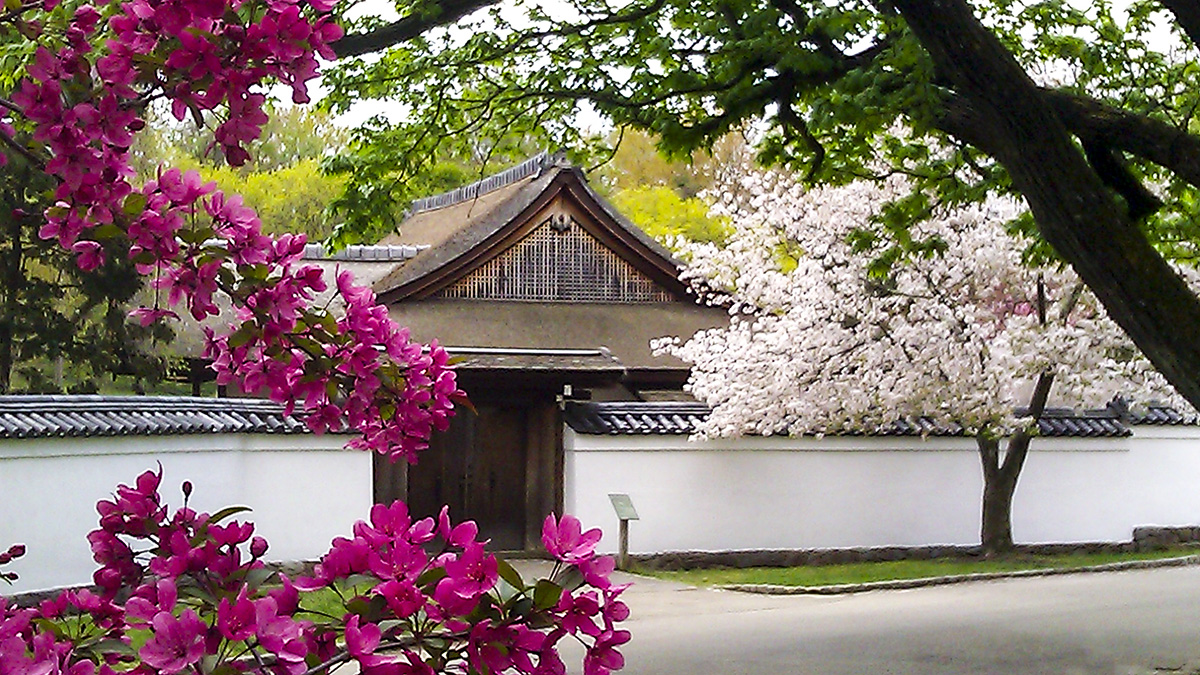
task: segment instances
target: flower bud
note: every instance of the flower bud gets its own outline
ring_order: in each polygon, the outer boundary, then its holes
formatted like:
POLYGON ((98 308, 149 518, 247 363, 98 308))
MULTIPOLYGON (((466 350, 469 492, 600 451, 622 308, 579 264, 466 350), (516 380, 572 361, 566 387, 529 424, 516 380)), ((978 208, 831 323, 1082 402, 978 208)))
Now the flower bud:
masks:
POLYGON ((262 557, 266 552, 268 548, 268 543, 262 536, 255 536, 250 543, 250 553, 256 558, 262 557))

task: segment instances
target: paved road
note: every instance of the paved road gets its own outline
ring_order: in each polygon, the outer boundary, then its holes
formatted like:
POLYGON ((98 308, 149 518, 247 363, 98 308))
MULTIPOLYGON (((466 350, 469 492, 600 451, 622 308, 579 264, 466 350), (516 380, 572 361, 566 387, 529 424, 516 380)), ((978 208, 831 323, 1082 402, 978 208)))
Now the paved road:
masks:
POLYGON ((1031 673, 1127 675, 1160 672, 1191 673, 1200 666, 1200 567, 1190 567, 983 582, 900 591, 881 591, 830 597, 757 595, 692 588, 678 584, 642 579, 626 598, 634 613, 627 625, 634 637, 625 650, 629 675, 782 674, 809 673, 826 675, 880 673, 914 675, 1031 673))

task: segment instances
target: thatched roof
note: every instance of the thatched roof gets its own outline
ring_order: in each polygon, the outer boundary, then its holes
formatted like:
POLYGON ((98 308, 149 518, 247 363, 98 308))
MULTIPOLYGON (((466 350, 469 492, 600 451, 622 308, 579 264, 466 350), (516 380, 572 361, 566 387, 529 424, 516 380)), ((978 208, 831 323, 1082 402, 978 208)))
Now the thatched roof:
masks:
POLYGON ((636 226, 593 190, 580 170, 559 156, 544 153, 501 174, 445 194, 418 201, 407 218, 399 226, 399 233, 384 239, 380 244, 403 245, 426 245, 430 248, 374 285, 384 303, 428 296, 498 255, 532 230, 534 218, 557 199, 569 199, 574 209, 589 215, 581 224, 623 258, 683 299, 687 289, 676 279, 681 265, 666 249, 636 226))

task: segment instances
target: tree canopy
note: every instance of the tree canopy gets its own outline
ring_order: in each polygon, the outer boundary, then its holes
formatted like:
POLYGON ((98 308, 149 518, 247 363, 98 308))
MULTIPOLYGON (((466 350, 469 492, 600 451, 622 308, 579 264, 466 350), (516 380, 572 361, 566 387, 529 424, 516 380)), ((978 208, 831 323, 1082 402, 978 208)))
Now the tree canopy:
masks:
POLYGON ((1025 197, 1031 216, 1024 221, 1074 267, 1132 339, 1190 401, 1200 404, 1200 345, 1188 337, 1200 328, 1200 303, 1163 257, 1195 258, 1195 190, 1200 181, 1200 137, 1193 133, 1198 97, 1195 39, 1200 36, 1200 11, 1183 0, 1139 1, 1122 15, 1100 0, 1084 8, 1061 2, 918 0, 815 2, 798 1, 691 3, 674 0, 637 0, 617 6, 594 0, 542 7, 532 3, 500 6, 488 0, 405 3, 396 22, 361 21, 333 48, 343 58, 327 79, 334 110, 361 99, 383 100, 407 113, 401 122, 374 121, 389 167, 412 166, 449 138, 486 136, 496 130, 537 129, 562 140, 579 136, 576 121, 584 105, 614 122, 650 131, 667 152, 687 153, 749 123, 765 130, 762 159, 789 164, 809 182, 838 183, 896 173, 908 175, 914 190, 881 215, 880 222, 901 251, 925 245, 908 234, 907 225, 940 209, 977 201, 989 190, 1009 190, 1025 197), (1161 50, 1151 37, 1160 21, 1173 29, 1174 48, 1161 50))
MULTIPOLYGON (((977 440, 984 466, 983 545, 991 553, 1012 548, 1010 505, 1020 469, 1048 400, 1077 407, 1100 407, 1119 394, 1140 405, 1178 397, 1106 315, 1072 270, 1055 265, 1027 266, 1020 261, 1025 242, 1004 232, 1004 225, 1022 206, 1014 198, 996 197, 913 224, 913 233, 939 242, 937 253, 919 257, 880 273, 872 268, 883 242, 864 236, 861 226, 910 188, 903 177, 806 190, 785 174, 759 172, 746 175, 722 195, 715 209, 733 218, 732 238, 726 247, 696 244, 684 248, 691 263, 685 275, 703 296, 725 293, 731 303, 731 325, 664 342, 660 348, 693 365, 687 387, 714 410, 701 429, 705 435, 894 433, 898 424, 914 425, 924 432, 959 430, 977 440), (794 252, 794 270, 782 269, 773 252, 784 246, 794 252)), ((1200 274, 1191 273, 1192 286, 1200 288, 1200 274)))

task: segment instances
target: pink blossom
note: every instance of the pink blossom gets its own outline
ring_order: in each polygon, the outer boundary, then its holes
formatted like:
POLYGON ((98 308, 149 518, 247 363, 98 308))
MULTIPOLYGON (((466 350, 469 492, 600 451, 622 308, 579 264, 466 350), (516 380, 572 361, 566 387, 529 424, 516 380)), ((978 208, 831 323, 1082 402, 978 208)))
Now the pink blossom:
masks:
POLYGON ((86 271, 93 271, 104 264, 105 258, 103 249, 99 243, 94 241, 77 241, 72 247, 72 251, 77 254, 76 262, 81 270, 86 271))
POLYGON ((448 561, 444 566, 448 576, 438 584, 439 598, 445 591, 463 598, 476 598, 494 587, 499 579, 497 559, 490 554, 486 553, 481 543, 471 542, 456 559, 448 561))
POLYGON ((479 672, 487 672, 500 673, 512 668, 520 672, 529 673, 535 670, 530 655, 540 649, 544 641, 544 636, 521 625, 497 625, 485 620, 473 626, 468 644, 468 652, 473 669, 479 672))
POLYGON ((577 567, 583 576, 586 583, 601 589, 607 589, 612 586, 609 577, 615 569, 616 563, 614 556, 594 556, 577 563, 577 567))
POLYGON ((139 651, 139 655, 145 663, 164 673, 176 673, 194 663, 198 662, 205 652, 204 639, 207 628, 205 624, 193 610, 187 608, 178 618, 168 612, 161 612, 152 619, 153 635, 139 651))
POLYGON ((596 593, 591 591, 574 595, 568 590, 564 590, 557 605, 556 610, 563 613, 562 627, 569 633, 574 634, 580 632, 593 636, 599 635, 602 631, 601 626, 595 622, 595 617, 600 615, 600 603, 596 593))
POLYGON ((146 327, 161 319, 168 318, 178 318, 178 314, 170 310, 158 309, 143 307, 139 307, 129 312, 129 317, 137 321, 141 326, 146 327))
POLYGON ((254 605, 248 598, 244 587, 235 600, 231 602, 228 598, 223 598, 219 604, 217 614, 217 626, 223 636, 231 640, 243 641, 254 635, 256 627, 256 610, 254 605))
POLYGON ((616 648, 630 640, 630 631, 620 630, 607 631, 599 636, 593 646, 588 649, 584 659, 584 675, 606 675, 612 671, 623 668, 625 661, 623 656, 616 648))
POLYGON ((375 587, 373 593, 384 597, 391 611, 399 618, 405 618, 413 615, 424 606, 426 599, 425 595, 409 580, 388 580, 375 587))
POLYGON ((307 653, 304 630, 310 625, 306 622, 297 621, 289 616, 280 614, 278 606, 271 596, 255 601, 256 621, 255 634, 260 644, 266 649, 274 654, 290 673, 299 673, 305 671, 304 658, 307 653))
POLYGON ((377 625, 369 622, 362 624, 358 615, 353 615, 347 622, 345 630, 346 644, 349 654, 357 659, 373 653, 380 643, 381 631, 377 625))
POLYGON ((583 533, 580 520, 568 514, 556 521, 554 514, 546 516, 543 526, 542 542, 548 552, 557 559, 572 564, 578 563, 591 558, 594 554, 594 549, 602 534, 601 529, 595 528, 583 533))

